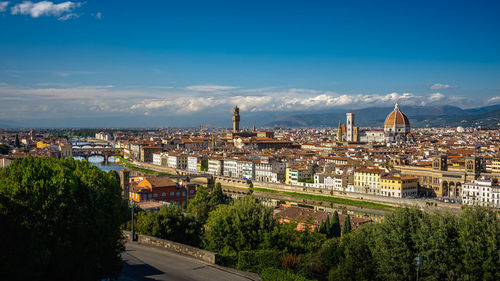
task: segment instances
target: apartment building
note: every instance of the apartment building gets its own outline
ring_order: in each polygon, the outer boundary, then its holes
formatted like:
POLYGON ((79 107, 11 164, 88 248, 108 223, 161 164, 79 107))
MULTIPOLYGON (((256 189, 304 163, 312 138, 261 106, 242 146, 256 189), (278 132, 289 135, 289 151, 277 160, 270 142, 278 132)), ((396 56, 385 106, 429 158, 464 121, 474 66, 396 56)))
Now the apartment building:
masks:
POLYGON ((383 175, 380 179, 380 185, 381 191, 383 196, 403 198, 413 196, 413 197, 417 196, 418 188, 418 177, 395 175, 383 175))
POLYGON ((384 171, 380 169, 374 168, 373 169, 369 168, 360 168, 354 171, 354 192, 360 193, 364 193, 378 195, 382 195, 380 187, 380 180, 381 176, 384 171))
POLYGON ((215 176, 219 176, 224 175, 224 160, 219 158, 209 158, 208 161, 208 173, 215 176))
POLYGON ((485 206, 489 207, 500 208, 500 187, 498 184, 498 180, 494 179, 490 179, 484 176, 483 178, 469 182, 465 183, 462 188, 462 198, 463 204, 470 205, 474 205, 485 206))

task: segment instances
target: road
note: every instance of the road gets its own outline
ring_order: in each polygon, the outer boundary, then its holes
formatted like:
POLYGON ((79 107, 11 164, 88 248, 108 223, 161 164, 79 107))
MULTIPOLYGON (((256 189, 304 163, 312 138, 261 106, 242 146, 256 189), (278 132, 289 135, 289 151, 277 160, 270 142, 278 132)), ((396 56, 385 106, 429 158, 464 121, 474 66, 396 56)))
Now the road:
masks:
POLYGON ((208 264, 198 260, 154 247, 146 246, 133 243, 126 243, 126 250, 122 255, 123 264, 124 266, 119 280, 123 281, 136 280, 155 280, 194 281, 198 280, 211 281, 209 280, 245 281, 254 280, 221 267, 208 264))

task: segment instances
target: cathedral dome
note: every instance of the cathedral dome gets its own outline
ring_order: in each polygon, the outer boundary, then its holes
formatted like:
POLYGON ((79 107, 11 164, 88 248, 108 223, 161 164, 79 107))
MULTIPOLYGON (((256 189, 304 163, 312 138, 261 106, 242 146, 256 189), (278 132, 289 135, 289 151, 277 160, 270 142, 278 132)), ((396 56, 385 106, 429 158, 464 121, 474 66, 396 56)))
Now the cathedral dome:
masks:
POLYGON ((393 127, 398 127, 400 126, 409 127, 410 125, 409 121, 406 115, 399 110, 399 107, 397 103, 396 104, 395 109, 389 114, 385 120, 384 127, 384 128, 393 127))

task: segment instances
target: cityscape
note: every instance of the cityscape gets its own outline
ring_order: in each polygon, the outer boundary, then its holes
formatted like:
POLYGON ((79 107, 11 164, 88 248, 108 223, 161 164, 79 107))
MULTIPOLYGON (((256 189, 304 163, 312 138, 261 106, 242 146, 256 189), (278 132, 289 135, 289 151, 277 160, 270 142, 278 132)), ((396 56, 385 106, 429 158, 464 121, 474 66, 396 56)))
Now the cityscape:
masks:
POLYGON ((484 280, 500 280, 500 86, 497 78, 500 74, 498 4, 449 3, 442 1, 423 3, 359 3, 283 1, 244 3, 194 1, 190 4, 179 1, 133 3, 127 0, 119 3, 36 1, 0 1, 0 24, 13 28, 0 31, 0 198, 0 224, 7 246, 0 255, 0 273, 8 280, 484 280))

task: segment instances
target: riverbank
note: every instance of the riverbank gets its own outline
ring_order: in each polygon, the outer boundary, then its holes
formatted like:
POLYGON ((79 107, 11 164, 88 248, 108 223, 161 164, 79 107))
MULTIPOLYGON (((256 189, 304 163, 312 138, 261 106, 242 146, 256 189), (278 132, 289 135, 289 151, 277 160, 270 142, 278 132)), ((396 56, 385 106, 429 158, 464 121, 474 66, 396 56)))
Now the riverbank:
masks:
POLYGON ((391 210, 397 208, 396 206, 366 201, 355 200, 328 196, 316 195, 295 192, 281 191, 270 189, 263 188, 249 187, 250 190, 263 192, 283 194, 296 197, 311 199, 326 201, 337 204, 350 205, 370 208, 391 210))
POLYGON ((126 159, 120 156, 113 156, 117 159, 118 159, 121 165, 130 169, 140 172, 148 174, 168 176, 172 174, 165 172, 161 172, 145 168, 139 167, 131 163, 126 159))

